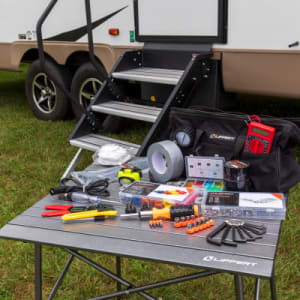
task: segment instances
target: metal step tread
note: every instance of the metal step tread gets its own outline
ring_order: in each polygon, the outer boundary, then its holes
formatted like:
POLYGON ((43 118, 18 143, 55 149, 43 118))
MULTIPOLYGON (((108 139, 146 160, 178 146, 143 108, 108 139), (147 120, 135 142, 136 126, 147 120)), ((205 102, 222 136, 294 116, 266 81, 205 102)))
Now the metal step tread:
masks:
POLYGON ((96 105, 92 105, 91 109, 93 111, 126 118, 145 121, 149 122, 154 123, 161 111, 161 108, 156 107, 137 104, 117 101, 109 101, 96 105))
POLYGON ((112 77, 118 79, 122 79, 140 81, 145 82, 160 83, 165 84, 176 85, 180 79, 184 72, 183 70, 169 69, 152 68, 140 67, 142 68, 137 68, 129 70, 118 72, 116 72, 112 73, 112 77))
POLYGON ((106 144, 111 144, 111 143, 120 145, 121 146, 127 148, 132 148, 135 155, 137 153, 140 146, 136 144, 111 138, 108 137, 95 134, 90 134, 77 138, 72 139, 68 142, 73 146, 96 152, 100 147, 106 144))

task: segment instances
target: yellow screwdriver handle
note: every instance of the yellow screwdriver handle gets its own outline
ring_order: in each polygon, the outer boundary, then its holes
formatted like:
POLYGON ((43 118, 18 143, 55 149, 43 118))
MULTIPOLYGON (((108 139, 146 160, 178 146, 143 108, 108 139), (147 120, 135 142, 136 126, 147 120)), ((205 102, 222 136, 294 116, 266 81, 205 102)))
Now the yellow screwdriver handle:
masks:
POLYGON ((93 210, 91 211, 81 212, 68 214, 64 215, 61 217, 63 221, 67 221, 74 220, 90 218, 94 217, 103 216, 113 216, 117 215, 117 211, 116 210, 108 211, 103 211, 93 210))

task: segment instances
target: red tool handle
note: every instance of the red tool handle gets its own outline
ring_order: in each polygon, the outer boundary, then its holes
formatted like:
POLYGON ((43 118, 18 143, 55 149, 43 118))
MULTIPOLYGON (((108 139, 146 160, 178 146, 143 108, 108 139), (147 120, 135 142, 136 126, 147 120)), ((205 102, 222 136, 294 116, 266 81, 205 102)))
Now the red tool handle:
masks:
POLYGON ((74 205, 48 205, 44 207, 46 208, 44 209, 49 210, 61 210, 66 211, 74 207, 72 206, 74 205))
POLYGON ((67 210, 58 210, 56 211, 50 211, 42 213, 41 216, 46 217, 62 216, 63 215, 71 213, 67 210))

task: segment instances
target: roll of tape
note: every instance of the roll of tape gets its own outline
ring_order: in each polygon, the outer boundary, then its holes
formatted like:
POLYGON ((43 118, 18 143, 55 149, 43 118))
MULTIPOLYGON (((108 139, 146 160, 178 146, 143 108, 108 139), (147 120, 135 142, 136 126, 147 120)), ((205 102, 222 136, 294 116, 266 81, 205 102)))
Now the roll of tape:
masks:
POLYGON ((167 140, 165 141, 159 142, 151 145, 148 150, 147 155, 149 168, 152 176, 154 180, 161 183, 165 183, 176 178, 180 177, 184 169, 184 160, 183 155, 179 147, 172 141, 167 140))

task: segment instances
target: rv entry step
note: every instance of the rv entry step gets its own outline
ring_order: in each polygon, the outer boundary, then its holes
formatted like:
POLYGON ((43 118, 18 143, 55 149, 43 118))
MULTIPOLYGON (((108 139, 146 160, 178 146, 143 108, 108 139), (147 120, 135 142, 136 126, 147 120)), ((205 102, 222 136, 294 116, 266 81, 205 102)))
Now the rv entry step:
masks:
POLYGON ((137 68, 119 72, 113 72, 112 77, 117 79, 130 80, 144 82, 164 84, 171 85, 176 85, 182 76, 184 72, 183 70, 167 69, 154 68, 140 67, 142 68, 137 68))
POLYGON ((137 104, 124 102, 114 101, 109 101, 96 105, 92 105, 91 108, 92 111, 106 114, 111 115, 122 117, 130 119, 140 120, 152 123, 154 123, 161 111, 161 108, 150 106, 141 105, 137 104))
POLYGON ((94 134, 93 135, 92 133, 87 135, 76 138, 69 140, 69 143, 73 146, 87 150, 89 150, 95 152, 100 149, 100 147, 106 144, 117 144, 125 148, 132 148, 132 152, 137 153, 138 149, 139 149, 140 145, 135 144, 115 139, 100 135, 94 134))

